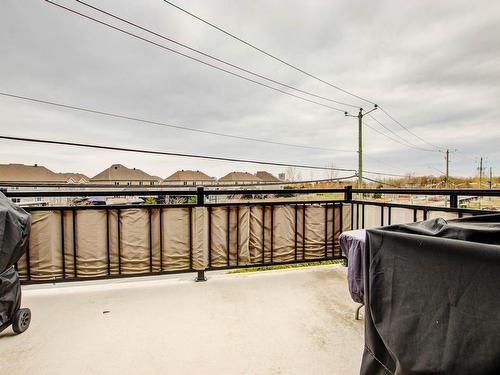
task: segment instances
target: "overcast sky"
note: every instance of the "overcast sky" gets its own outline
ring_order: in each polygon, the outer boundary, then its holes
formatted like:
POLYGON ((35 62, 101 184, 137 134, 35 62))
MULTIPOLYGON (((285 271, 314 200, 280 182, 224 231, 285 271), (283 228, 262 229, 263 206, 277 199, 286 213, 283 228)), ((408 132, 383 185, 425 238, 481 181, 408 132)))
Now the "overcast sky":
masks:
MULTIPOLYGON (((178 125, 280 142, 351 151, 316 150, 244 141, 109 118, 0 96, 1 135, 41 138, 116 146, 318 165, 357 169, 357 120, 341 113, 282 94, 212 69, 59 9, 41 0, 1 0, 0 8, 0 91, 178 125)), ((483 155, 494 170, 500 167, 500 125, 500 1, 381 1, 373 2, 346 0, 326 1, 282 0, 278 1, 174 0, 178 4, 266 50, 332 83, 376 102, 412 131, 432 144, 459 150, 452 154, 451 175, 474 175, 478 158, 483 155)), ((320 95, 370 109, 370 105, 305 76, 220 33, 159 0, 87 0, 92 4, 172 38, 255 72, 320 95)), ((93 176, 114 162, 138 168, 164 178, 178 169, 199 169, 218 177, 235 170, 254 172, 264 168, 253 165, 23 143, 0 140, 0 163, 42 164, 57 172, 80 172, 93 176)), ((365 169, 390 173, 439 174, 445 167, 443 154, 405 147, 366 127, 365 132, 365 169)), ((387 127, 421 148, 432 148, 377 111, 372 114, 387 127)), ((105 20, 109 19, 73 1, 53 0, 105 20)), ((302 170, 302 178, 326 178, 325 172, 302 170)), ((126 26, 120 26, 173 48, 181 48, 126 26)), ((384 133, 389 132, 368 117, 367 124, 384 133)), ((284 170, 279 167, 267 167, 273 174, 284 170)))

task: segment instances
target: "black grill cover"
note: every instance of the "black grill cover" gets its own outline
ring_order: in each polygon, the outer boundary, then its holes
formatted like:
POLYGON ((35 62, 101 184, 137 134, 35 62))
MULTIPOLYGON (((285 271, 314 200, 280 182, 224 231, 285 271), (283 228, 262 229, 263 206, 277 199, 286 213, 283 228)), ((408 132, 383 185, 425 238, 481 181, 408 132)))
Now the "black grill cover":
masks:
POLYGON ((21 297, 21 288, 18 275, 14 267, 10 267, 9 269, 0 274, 0 332, 9 325, 14 314, 20 307, 21 297))
POLYGON ((13 315, 20 305, 21 293, 19 278, 17 272, 13 267, 26 251, 31 224, 31 216, 22 209, 12 204, 0 191, 0 331, 8 325, 13 315))
POLYGON ((495 214, 455 220, 435 219, 418 223, 391 226, 367 231, 367 241, 364 261, 365 299, 365 347, 360 373, 369 375, 388 374, 500 374, 500 215, 495 214))

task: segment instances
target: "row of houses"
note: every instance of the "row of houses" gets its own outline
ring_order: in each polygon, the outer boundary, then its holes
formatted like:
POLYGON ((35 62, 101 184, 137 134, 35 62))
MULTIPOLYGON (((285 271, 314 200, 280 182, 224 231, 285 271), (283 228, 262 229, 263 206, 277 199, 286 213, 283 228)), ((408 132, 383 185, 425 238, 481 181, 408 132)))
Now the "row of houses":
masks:
POLYGON ((207 186, 218 184, 223 185, 240 185, 274 183, 278 183, 283 181, 266 171, 260 171, 255 174, 244 172, 231 172, 220 178, 211 177, 201 171, 187 170, 180 170, 176 172, 164 179, 158 176, 151 175, 137 168, 129 168, 120 164, 114 164, 99 173, 95 176, 90 178, 83 174, 79 173, 56 173, 45 167, 39 165, 11 164, 0 164, 0 183, 5 184, 27 183, 38 184, 85 184, 108 185, 119 185, 123 186, 132 185, 139 185, 150 186, 159 185, 182 186, 198 186, 202 185, 207 186))

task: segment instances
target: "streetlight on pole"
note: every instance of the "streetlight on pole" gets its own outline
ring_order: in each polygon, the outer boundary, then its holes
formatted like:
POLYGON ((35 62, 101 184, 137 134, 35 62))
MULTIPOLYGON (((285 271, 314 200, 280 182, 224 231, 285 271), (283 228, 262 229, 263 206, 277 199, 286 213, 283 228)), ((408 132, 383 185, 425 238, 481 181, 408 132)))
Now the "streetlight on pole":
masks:
POLYGON ((360 108, 358 115, 352 115, 345 111, 345 116, 350 117, 354 117, 358 119, 358 188, 362 188, 363 182, 363 117, 374 111, 379 107, 375 104, 373 109, 367 112, 363 112, 363 108, 360 108))

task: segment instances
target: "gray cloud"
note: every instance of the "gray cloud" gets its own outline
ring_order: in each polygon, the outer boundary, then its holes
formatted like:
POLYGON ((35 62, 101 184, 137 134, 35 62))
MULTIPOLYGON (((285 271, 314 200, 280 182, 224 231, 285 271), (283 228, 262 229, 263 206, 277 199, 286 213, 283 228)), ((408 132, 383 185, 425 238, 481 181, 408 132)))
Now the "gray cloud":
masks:
MULTIPOLYGON (((498 107, 500 68, 500 2, 434 1, 404 2, 387 0, 369 4, 361 1, 252 1, 244 2, 191 0, 183 6, 305 69, 381 104, 413 131, 433 143, 462 150, 453 160, 452 173, 471 176, 475 171, 475 161, 479 155, 488 156, 493 168, 500 160, 498 149, 500 111, 498 107)), ((30 96, 208 130, 313 146, 357 150, 357 120, 240 80, 118 33, 55 8, 40 0, 3 0, 0 5, 0 90, 30 96)), ((246 142, 64 110, 0 97, 1 133, 133 147, 324 165, 334 162, 339 167, 356 168, 356 153, 337 153, 246 142)), ((180 41, 257 72, 319 94, 366 107, 364 103, 310 79, 230 39, 157 0, 133 1, 106 0, 92 3, 180 41)), ((58 171, 79 171, 92 175, 117 161, 164 177, 180 168, 202 169, 215 177, 237 169, 256 171, 258 166, 26 144, 0 141, 0 162, 40 163, 58 171)), ((429 167, 444 169, 443 154, 416 151, 383 137, 367 128, 365 132, 366 168, 396 173, 409 172, 428 174, 437 172, 429 167)), ((378 111, 375 117, 411 142, 427 147, 378 111)), ((62 4, 84 10, 76 1, 60 0, 62 4)), ((323 177, 323 172, 314 172, 313 177, 323 177)), ((283 168, 268 168, 276 174, 283 168)))

